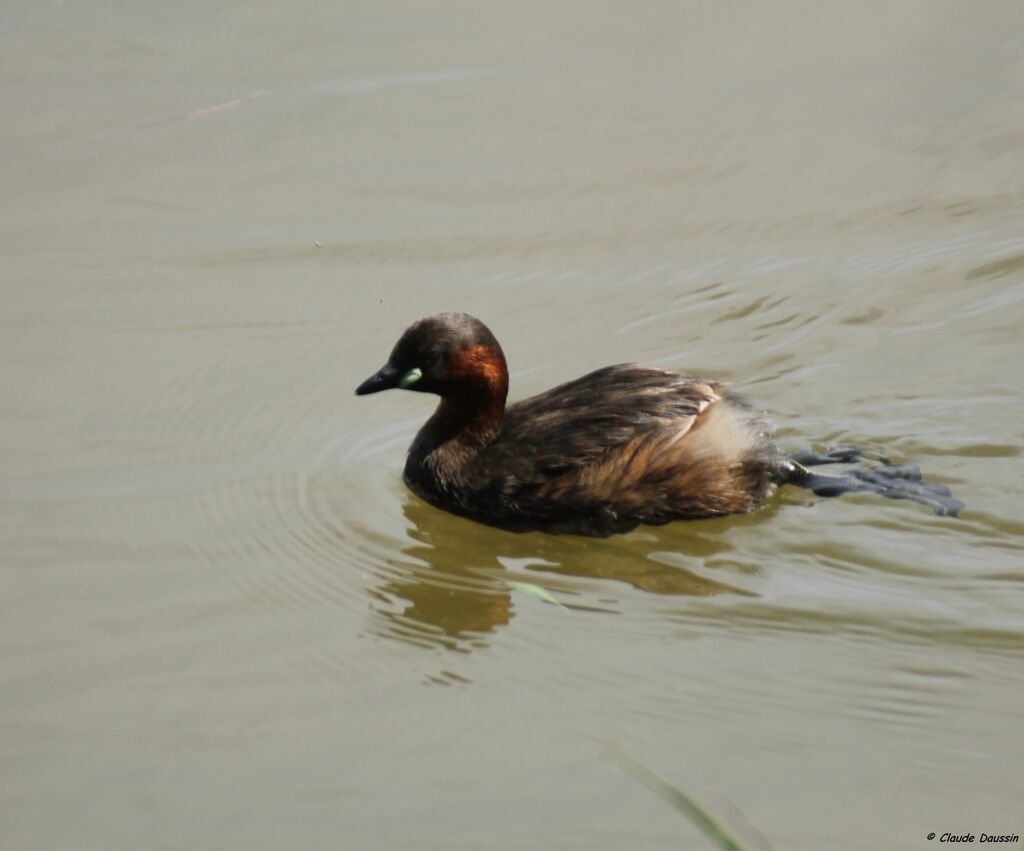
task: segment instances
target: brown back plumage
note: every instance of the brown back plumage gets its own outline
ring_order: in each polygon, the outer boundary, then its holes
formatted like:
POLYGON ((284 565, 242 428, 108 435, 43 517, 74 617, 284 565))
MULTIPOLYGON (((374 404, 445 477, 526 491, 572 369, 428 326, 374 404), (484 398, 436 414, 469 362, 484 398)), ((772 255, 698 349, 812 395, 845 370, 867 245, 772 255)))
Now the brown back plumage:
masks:
POLYGON ((458 442, 424 441, 437 448, 421 456, 415 443, 406 467, 406 478, 413 490, 451 510, 511 528, 533 528, 601 535, 626 530, 642 523, 662 524, 673 519, 714 516, 755 509, 771 491, 770 474, 774 454, 758 432, 746 408, 722 396, 721 385, 664 371, 621 364, 605 368, 508 407, 499 432, 467 461, 458 442))

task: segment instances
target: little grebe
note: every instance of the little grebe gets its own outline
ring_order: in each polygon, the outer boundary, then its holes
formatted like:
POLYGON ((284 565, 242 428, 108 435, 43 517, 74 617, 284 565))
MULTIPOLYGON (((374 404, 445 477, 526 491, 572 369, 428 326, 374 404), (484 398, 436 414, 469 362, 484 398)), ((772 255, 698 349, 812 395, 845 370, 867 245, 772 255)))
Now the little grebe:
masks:
POLYGON ((808 472, 805 465, 859 460, 863 454, 855 447, 839 447, 823 455, 809 451, 786 457, 771 444, 751 411, 716 382, 628 364, 606 367, 506 408, 508 373, 502 349, 489 329, 478 319, 463 313, 445 313, 421 319, 408 328, 395 346, 386 365, 357 388, 357 396, 395 388, 438 394, 442 401, 411 444, 404 470, 405 483, 418 495, 443 509, 500 527, 605 536, 640 525, 755 511, 780 484, 796 484, 827 496, 866 490, 925 503, 941 514, 954 514, 963 506, 944 486, 922 482, 917 467, 882 465, 850 471, 839 477, 808 472))

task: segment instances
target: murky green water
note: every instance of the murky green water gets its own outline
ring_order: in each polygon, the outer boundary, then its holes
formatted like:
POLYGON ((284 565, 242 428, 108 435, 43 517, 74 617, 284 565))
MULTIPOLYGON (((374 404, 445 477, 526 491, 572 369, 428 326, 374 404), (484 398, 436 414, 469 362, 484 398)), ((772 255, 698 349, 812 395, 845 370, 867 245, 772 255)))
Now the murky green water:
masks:
POLYGON ((1024 297, 1024 12, 1019 3, 775 4, 473 4, 440 0, 419 4, 6 4, 0 38, 3 293, 0 442, 0 651, 0 844, 5 848, 700 849, 708 846, 691 825, 608 758, 608 743, 650 766, 732 825, 750 821, 780 850, 925 849, 927 832, 1024 833, 1024 549, 1020 466, 1024 297), (415 394, 351 395, 411 320, 447 308, 480 315, 504 343, 517 399, 607 363, 632 360, 727 380, 770 416, 785 447, 858 442, 918 464, 968 502, 959 520, 864 495, 828 501, 788 489, 760 515, 662 527, 604 541, 505 533, 442 514, 405 492, 399 477, 405 449, 432 402, 415 394), (545 588, 563 608, 527 592, 545 588))

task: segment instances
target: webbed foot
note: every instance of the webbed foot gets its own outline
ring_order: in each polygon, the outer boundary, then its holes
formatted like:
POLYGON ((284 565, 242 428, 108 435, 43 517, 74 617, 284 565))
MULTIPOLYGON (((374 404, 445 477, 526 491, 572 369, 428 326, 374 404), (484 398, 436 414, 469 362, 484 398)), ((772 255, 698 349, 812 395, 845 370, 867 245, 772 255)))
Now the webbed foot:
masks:
POLYGON ((840 475, 828 475, 803 471, 803 475, 792 478, 793 483, 809 489, 818 496, 832 497, 854 492, 874 492, 891 499, 909 499, 928 506, 937 514, 943 516, 956 516, 965 504, 960 499, 953 497, 948 486, 922 481, 920 468, 916 465, 880 466, 854 469, 840 475))
POLYGON ((818 452, 811 449, 807 449, 796 452, 788 456, 793 461, 804 466, 815 466, 825 464, 852 463, 868 457, 887 465, 890 459, 881 453, 866 451, 861 447, 854 445, 843 445, 841 446, 829 446, 824 453, 818 452))

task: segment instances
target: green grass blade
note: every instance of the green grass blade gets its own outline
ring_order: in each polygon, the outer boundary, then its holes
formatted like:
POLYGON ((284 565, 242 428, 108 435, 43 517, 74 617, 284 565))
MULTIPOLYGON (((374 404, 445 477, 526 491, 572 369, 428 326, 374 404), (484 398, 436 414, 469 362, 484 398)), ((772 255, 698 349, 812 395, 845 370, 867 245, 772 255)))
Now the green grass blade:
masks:
POLYGON ((504 580, 510 589, 536 597, 547 602, 555 605, 564 610, 568 609, 548 591, 540 586, 530 583, 508 580, 504 580))
POLYGON ((687 794, 646 766, 612 747, 611 753, 616 762, 634 779, 652 791, 684 815, 707 837, 723 851, 744 851, 743 847, 709 814, 687 794))

